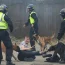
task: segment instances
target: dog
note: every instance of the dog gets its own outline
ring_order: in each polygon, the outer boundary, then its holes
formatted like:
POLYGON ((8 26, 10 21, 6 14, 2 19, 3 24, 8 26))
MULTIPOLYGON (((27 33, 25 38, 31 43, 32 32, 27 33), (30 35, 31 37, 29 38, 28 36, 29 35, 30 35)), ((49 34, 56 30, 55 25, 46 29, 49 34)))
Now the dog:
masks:
MULTIPOLYGON (((6 55, 6 48, 4 44, 3 45, 3 41, 1 44, 2 52, 4 52, 6 55)), ((16 50, 16 46, 17 48, 16 42, 14 46, 13 44, 13 50, 16 50)), ((15 57, 13 53, 12 57, 17 61, 18 61, 16 57, 15 57)))
POLYGON ((51 42, 55 35, 55 33, 51 36, 46 37, 42 37, 39 35, 33 35, 36 39, 37 43, 41 46, 41 51, 44 51, 45 47, 47 50, 47 44, 48 44, 52 45, 51 42))

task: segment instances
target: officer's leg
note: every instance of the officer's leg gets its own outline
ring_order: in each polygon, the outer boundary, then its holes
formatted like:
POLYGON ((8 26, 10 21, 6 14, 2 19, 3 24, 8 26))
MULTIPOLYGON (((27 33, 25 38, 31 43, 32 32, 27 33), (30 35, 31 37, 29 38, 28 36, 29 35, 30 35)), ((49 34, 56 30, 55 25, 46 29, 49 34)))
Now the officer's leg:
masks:
POLYGON ((32 51, 36 51, 35 46, 35 41, 32 39, 34 38, 30 39, 31 48, 33 45, 34 47, 33 46, 32 51))
POLYGON ((2 58, 2 54, 1 43, 1 39, 0 42, 0 65, 1 63, 2 58))
POLYGON ((31 28, 30 30, 30 36, 29 34, 30 38, 30 43, 31 47, 34 46, 34 48, 31 50, 35 51, 36 49, 35 48, 35 42, 33 36, 33 32, 31 28))
POLYGON ((11 39, 10 38, 8 32, 6 32, 2 40, 3 42, 6 47, 6 57, 7 65, 15 65, 11 63, 12 54, 13 52, 11 39))

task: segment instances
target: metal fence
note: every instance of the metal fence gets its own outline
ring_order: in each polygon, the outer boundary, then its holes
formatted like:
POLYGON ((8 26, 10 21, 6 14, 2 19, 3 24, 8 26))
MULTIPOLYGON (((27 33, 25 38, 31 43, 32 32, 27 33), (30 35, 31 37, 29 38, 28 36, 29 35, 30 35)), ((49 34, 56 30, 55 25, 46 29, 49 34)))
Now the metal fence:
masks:
POLYGON ((45 36, 52 35, 54 33, 57 35, 61 21, 61 19, 59 13, 61 9, 65 7, 65 0, 0 0, 0 4, 5 3, 8 7, 8 9, 9 15, 13 22, 14 28, 13 35, 17 37, 25 37, 23 36, 28 35, 29 31, 29 27, 23 28, 23 24, 28 21, 27 20, 28 16, 27 18, 28 14, 26 12, 26 6, 31 3, 35 5, 35 9, 37 13, 39 21, 39 34, 45 36))

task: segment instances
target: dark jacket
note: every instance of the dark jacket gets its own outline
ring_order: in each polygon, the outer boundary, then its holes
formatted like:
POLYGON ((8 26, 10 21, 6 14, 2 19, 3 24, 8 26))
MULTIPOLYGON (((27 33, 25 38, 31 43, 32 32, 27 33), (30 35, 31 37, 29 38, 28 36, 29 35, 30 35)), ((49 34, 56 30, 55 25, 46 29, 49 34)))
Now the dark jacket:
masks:
POLYGON ((57 39, 60 40, 64 34, 65 32, 65 21, 64 19, 61 23, 60 29, 58 34, 57 39))

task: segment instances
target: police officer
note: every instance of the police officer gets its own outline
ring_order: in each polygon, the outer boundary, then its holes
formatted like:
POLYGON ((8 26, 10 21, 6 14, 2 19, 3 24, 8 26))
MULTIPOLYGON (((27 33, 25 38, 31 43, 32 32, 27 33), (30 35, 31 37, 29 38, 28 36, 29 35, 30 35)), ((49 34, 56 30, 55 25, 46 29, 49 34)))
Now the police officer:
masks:
POLYGON ((0 5, 0 63, 1 65, 2 56, 1 43, 2 40, 3 42, 6 47, 6 62, 7 60, 6 65, 16 65, 12 63, 11 60, 13 50, 12 49, 12 44, 11 40, 9 36, 9 33, 7 32, 8 26, 10 30, 11 33, 13 31, 13 27, 12 22, 8 16, 7 13, 8 8, 7 7, 5 4, 1 4, 3 5, 0 5))
POLYGON ((61 8, 60 14, 63 20, 61 23, 60 29, 58 34, 57 39, 60 40, 63 36, 65 32, 65 8, 63 8, 62 10, 61 8))
MULTIPOLYGON (((29 34, 30 38, 30 42, 31 46, 34 46, 35 45, 34 36, 33 37, 34 34, 38 35, 38 18, 36 12, 34 10, 34 5, 33 4, 29 4, 27 7, 28 13, 29 11, 29 16, 28 20, 24 25, 24 27, 29 25, 30 23, 30 33, 29 34)), ((31 50, 35 51, 36 50, 35 47, 31 50)))
MULTIPOLYGON (((62 10, 61 8, 60 14, 63 20, 61 23, 60 29, 57 37, 58 41, 62 38, 65 32, 65 8, 63 8, 62 10)), ((63 56, 62 61, 60 62, 65 63, 65 50, 63 54, 62 52, 63 56)))

